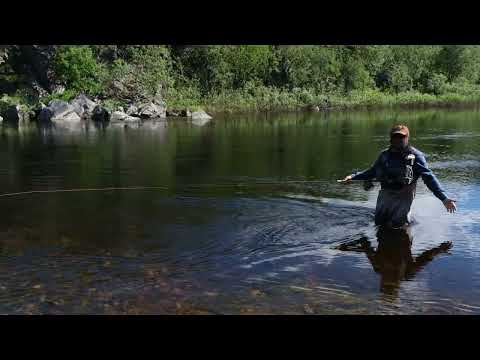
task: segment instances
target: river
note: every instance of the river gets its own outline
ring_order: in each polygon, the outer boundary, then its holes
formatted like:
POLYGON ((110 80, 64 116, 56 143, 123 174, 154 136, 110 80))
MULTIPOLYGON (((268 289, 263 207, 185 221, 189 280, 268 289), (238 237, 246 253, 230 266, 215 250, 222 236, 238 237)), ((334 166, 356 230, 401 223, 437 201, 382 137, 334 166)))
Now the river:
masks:
POLYGON ((252 115, 219 115, 206 124, 177 119, 154 123, 148 122, 137 128, 83 126, 40 128, 34 124, 24 127, 3 126, 0 130, 0 194, 49 190, 157 187, 93 191, 45 192, 0 196, 0 314, 480 314, 480 202, 478 197, 480 168, 480 111, 432 109, 358 112, 256 114, 252 115), (372 219, 379 186, 365 192, 361 183, 339 184, 334 181, 354 171, 367 168, 388 144, 388 130, 395 121, 409 124, 412 144, 426 154, 428 162, 449 195, 457 200, 458 211, 451 215, 419 179, 409 242, 400 238, 382 247, 372 219), (346 251, 342 245, 360 240, 363 245, 346 251))

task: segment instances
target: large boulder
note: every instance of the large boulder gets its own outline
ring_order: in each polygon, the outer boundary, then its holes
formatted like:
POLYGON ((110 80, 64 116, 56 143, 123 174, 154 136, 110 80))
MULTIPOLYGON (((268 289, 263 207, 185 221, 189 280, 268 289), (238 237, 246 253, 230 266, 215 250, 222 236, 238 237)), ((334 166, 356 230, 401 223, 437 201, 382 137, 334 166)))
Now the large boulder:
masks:
POLYGON ((140 118, 131 116, 123 112, 119 111, 114 111, 111 116, 110 120, 112 123, 117 122, 139 122, 140 120, 140 118))
POLYGON ((192 112, 191 116, 192 118, 192 120, 209 120, 213 118, 204 111, 195 111, 197 112, 192 112))
POLYGON ((79 94, 75 99, 71 101, 71 105, 72 105, 75 111, 79 116, 86 115, 90 115, 94 112, 93 111, 97 105, 96 103, 83 94, 79 94))
MULTIPOLYGON (((50 119, 52 121, 80 121, 80 116, 75 112, 75 108, 71 105, 64 101, 60 100, 53 100, 49 102, 48 107, 52 115, 50 119)), ((43 115, 44 119, 47 117, 49 113, 46 110, 43 115)))
POLYGON ((92 113, 92 120, 98 122, 108 122, 110 119, 110 115, 109 111, 100 105, 97 105, 94 109, 92 113))
POLYGON ((166 116, 166 108, 162 105, 156 104, 152 102, 146 104, 140 105, 138 111, 138 115, 143 118, 165 118, 166 116))

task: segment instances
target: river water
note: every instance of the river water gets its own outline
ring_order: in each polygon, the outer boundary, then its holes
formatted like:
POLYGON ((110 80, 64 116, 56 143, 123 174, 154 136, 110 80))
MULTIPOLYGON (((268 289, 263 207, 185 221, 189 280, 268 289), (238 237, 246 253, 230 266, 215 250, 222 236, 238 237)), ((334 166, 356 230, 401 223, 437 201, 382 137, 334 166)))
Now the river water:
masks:
POLYGON ((480 314, 480 203, 478 199, 480 167, 480 112, 476 110, 437 110, 238 115, 219 115, 206 124, 177 119, 162 122, 147 122, 136 128, 83 126, 46 128, 6 126, 0 128, 0 193, 53 190, 151 186, 159 188, 63 192, 43 192, 0 197, 0 314, 480 314), (388 144, 388 130, 394 122, 406 122, 411 130, 411 144, 427 154, 427 161, 449 195, 457 200, 458 212, 450 215, 419 179, 413 210, 414 223, 407 238, 378 234, 372 220, 378 188, 365 192, 360 182, 344 186, 334 181, 354 171, 367 168, 388 144))

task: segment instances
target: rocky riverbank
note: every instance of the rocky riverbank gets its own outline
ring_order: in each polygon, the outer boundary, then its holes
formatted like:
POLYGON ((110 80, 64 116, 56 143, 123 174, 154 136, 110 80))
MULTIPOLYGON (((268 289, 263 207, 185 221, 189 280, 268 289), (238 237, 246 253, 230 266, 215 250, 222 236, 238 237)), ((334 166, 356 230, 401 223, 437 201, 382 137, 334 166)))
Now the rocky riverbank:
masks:
POLYGON ((166 103, 159 97, 154 97, 148 101, 136 102, 131 102, 125 107, 119 107, 114 109, 110 109, 100 100, 93 100, 83 94, 78 94, 74 99, 69 102, 58 100, 52 100, 46 104, 41 103, 36 107, 28 109, 24 106, 19 104, 4 106, 0 114, 0 121, 13 124, 26 124, 32 122, 46 125, 51 124, 57 124, 70 125, 79 124, 83 122, 108 123, 119 125, 139 124, 145 120, 152 120, 165 121, 169 118, 178 118, 188 120, 195 122, 207 122, 213 118, 204 111, 195 111, 193 112, 188 109, 183 109, 167 108, 166 103))

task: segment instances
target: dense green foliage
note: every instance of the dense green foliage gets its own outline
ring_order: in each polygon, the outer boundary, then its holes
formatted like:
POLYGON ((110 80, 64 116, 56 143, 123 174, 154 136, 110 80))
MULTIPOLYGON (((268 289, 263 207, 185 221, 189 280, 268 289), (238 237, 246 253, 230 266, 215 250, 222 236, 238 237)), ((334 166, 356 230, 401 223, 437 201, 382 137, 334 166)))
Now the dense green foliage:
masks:
MULTIPOLYGON (((358 105, 429 104, 447 102, 478 101, 480 92, 480 47, 460 45, 425 46, 409 45, 329 46, 325 45, 295 46, 250 45, 188 46, 98 45, 68 46, 56 46, 51 66, 56 76, 66 87, 66 93, 48 96, 68 98, 79 91, 120 102, 151 97, 160 94, 171 106, 206 106, 229 109, 257 109, 296 108, 309 105, 353 106, 358 105)), ((11 66, 8 47, 1 47, 0 74, 2 69, 11 66)))

